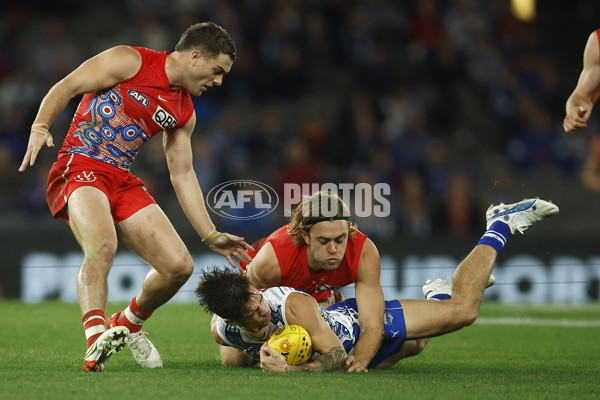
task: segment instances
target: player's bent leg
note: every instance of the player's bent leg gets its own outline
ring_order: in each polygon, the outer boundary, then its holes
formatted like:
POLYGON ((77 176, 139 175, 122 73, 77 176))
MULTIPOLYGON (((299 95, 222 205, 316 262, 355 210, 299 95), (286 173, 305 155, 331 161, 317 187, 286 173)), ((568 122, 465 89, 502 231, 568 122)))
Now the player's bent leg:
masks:
POLYGON ((375 367, 374 369, 389 369, 399 361, 405 358, 415 356, 419 354, 423 351, 427 344, 429 340, 427 337, 422 339, 412 340, 408 340, 404 342, 399 352, 389 357, 375 367))
POLYGON ((189 278, 193 271, 193 263, 188 250, 170 222, 158 205, 152 204, 140 210, 125 220, 118 223, 117 228, 118 236, 129 248, 153 267, 145 279, 142 290, 137 297, 138 306, 145 311, 151 312, 169 300, 189 278))
POLYGON ((454 273, 452 283, 452 300, 457 300, 460 305, 464 307, 463 312, 470 313, 473 320, 476 318, 483 295, 483 291, 490 281, 491 272, 497 256, 509 237, 517 231, 522 233, 532 225, 559 213, 558 207, 550 202, 535 198, 508 205, 490 206, 486 213, 486 221, 487 231, 477 245, 465 260, 461 262, 454 273))
POLYGON ((401 303, 404 311, 407 339, 416 339, 437 336, 458 330, 473 323, 477 317, 484 290, 488 283, 490 274, 496 258, 497 253, 492 247, 485 245, 478 245, 473 250, 460 264, 455 271, 451 287, 452 295, 450 299, 436 302, 427 300, 402 300, 401 303))
POLYGON ((124 324, 130 326, 132 331, 128 341, 128 345, 135 359, 142 367, 151 368, 163 367, 162 359, 157 349, 147 337, 147 333, 141 331, 141 326, 145 320, 151 316, 152 312, 172 298, 189 278, 193 271, 193 264, 189 252, 166 216, 156 204, 151 204, 138 211, 133 215, 117 224, 117 231, 120 238, 129 248, 153 267, 146 277, 140 292, 132 301, 129 307, 122 312, 122 316, 114 315, 109 319, 109 323, 124 324))
POLYGON ((465 306, 453 299, 441 301, 419 300, 401 300, 404 313, 407 340, 414 339, 428 338, 438 336, 458 330, 473 323, 477 315, 477 309, 465 306))
POLYGON ((118 244, 116 232, 108 200, 103 192, 93 187, 80 187, 74 191, 68 199, 67 210, 69 217, 69 225, 84 254, 84 259, 77 280, 77 288, 81 307, 84 314, 91 309, 104 309, 108 290, 107 285, 107 277, 111 267, 118 244))
POLYGON ((407 339, 415 339, 436 336, 455 331, 473 323, 477 317, 485 288, 490 282, 490 276, 499 250, 504 245, 505 237, 500 230, 509 235, 517 231, 522 232, 532 225, 558 213, 558 207, 550 202, 538 199, 527 199, 517 203, 507 205, 491 206, 486 213, 487 225, 488 230, 480 242, 460 264, 454 272, 451 288, 452 298, 448 300, 435 302, 415 300, 402 300, 406 325, 407 339), (482 243, 486 237, 495 239, 486 243, 482 243), (494 241, 498 242, 497 246, 494 241))
POLYGON ((464 311, 470 310, 471 313, 475 313, 475 318, 479 308, 480 304, 483 298, 483 294, 488 282, 497 257, 497 253, 495 249, 487 245, 481 244, 476 246, 462 262, 458 266, 453 274, 452 285, 452 300, 465 309, 464 311))
POLYGON ((87 350, 84 363, 84 370, 97 371, 103 368, 103 358, 109 359, 112 352, 107 356, 103 353, 105 346, 100 345, 105 332, 104 315, 108 292, 107 279, 117 248, 117 238, 108 198, 102 191, 94 187, 84 186, 74 190, 68 200, 66 210, 69 217, 69 225, 75 237, 83 250, 84 258, 77 277, 77 289, 80 307, 83 316, 82 320, 86 338, 86 346, 87 350))
MULTIPOLYGON (((486 213, 487 225, 488 230, 480 242, 459 265, 454 273, 451 285, 447 282, 439 285, 440 294, 451 294, 451 299, 443 301, 402 300, 406 327, 406 339, 416 339, 437 336, 458 330, 473 323, 477 317, 485 288, 491 283, 490 278, 493 267, 499 251, 503 247, 506 237, 517 231, 522 232, 532 225, 558 213, 558 207, 551 203, 540 199, 527 199, 517 203, 509 205, 491 206, 486 213)), ((424 293, 428 293, 430 284, 425 284, 424 293)))

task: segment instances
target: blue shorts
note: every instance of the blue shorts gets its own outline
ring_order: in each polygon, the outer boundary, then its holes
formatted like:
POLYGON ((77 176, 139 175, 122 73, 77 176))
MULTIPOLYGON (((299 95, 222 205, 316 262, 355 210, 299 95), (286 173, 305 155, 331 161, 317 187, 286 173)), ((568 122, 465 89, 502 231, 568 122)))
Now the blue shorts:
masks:
MULTIPOLYGON (((397 353, 401 350, 402 346, 406 339, 406 328, 403 310, 402 306, 398 300, 393 300, 389 301, 385 301, 384 320, 384 326, 383 339, 380 348, 367 368, 371 369, 378 365, 389 357, 397 353)), ((358 311, 356 299, 352 298, 333 304, 330 309, 342 306, 358 311)))

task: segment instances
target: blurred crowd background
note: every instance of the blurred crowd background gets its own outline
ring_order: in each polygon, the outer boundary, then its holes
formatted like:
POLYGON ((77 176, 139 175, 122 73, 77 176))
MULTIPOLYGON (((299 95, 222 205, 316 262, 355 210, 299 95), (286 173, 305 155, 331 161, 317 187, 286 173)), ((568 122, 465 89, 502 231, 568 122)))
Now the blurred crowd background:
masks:
MULTIPOLYGON (((586 234, 598 231, 589 213, 597 194, 581 183, 580 174, 597 127, 598 109, 586 130, 574 136, 563 133, 564 104, 576 84, 588 35, 600 26, 598 1, 538 1, 535 19, 523 22, 514 16, 508 0, 218 0, 111 0, 100 2, 63 1, 5 2, 0 6, 0 220, 4 231, 53 223, 45 201, 46 178, 79 100, 75 98, 51 128, 58 147, 43 150, 36 166, 22 175, 17 172, 40 101, 49 88, 89 57, 114 45, 127 44, 172 51, 182 32, 193 23, 210 20, 224 26, 238 45, 238 59, 222 85, 193 100, 198 118, 193 144, 196 171, 205 193, 219 183, 235 179, 254 179, 281 191, 284 183, 388 183, 391 187, 391 218, 358 221, 360 229, 373 236, 470 235, 483 229, 482 213, 491 202, 516 201, 525 196, 537 195, 560 202, 563 212, 571 216, 571 230, 586 234)), ((178 226, 184 223, 169 178, 159 138, 144 145, 132 168, 178 226)), ((284 222, 281 212, 270 217, 245 223, 216 219, 217 226, 251 238, 284 222)))

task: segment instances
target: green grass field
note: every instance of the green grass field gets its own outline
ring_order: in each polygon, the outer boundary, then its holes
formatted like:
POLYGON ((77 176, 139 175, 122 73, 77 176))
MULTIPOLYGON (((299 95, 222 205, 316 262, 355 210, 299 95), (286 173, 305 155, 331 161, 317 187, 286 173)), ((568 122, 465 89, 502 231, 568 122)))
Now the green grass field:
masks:
MULTIPOLYGON (((370 399, 600 399, 600 303, 578 307, 535 307, 483 304, 479 322, 458 332, 432 339, 421 355, 402 361, 390 370, 356 374, 340 372, 316 373, 267 373, 258 369, 231 369, 220 366, 217 346, 209 336, 209 317, 195 304, 166 304, 144 326, 163 357, 164 368, 156 370, 141 369, 134 361, 128 349, 124 349, 109 361, 105 372, 93 374, 82 372, 82 359, 85 347, 78 305, 53 302, 26 304, 16 301, 0 301, 0 399, 235 399, 370 399)), ((111 304, 107 310, 107 316, 125 305, 111 304)))

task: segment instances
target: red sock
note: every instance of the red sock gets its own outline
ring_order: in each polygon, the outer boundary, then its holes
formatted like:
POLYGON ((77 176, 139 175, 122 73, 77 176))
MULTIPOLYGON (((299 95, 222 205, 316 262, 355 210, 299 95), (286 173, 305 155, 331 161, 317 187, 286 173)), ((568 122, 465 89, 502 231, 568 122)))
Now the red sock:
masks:
POLYGON ((143 311, 138 307, 136 302, 136 298, 134 297, 131 302, 129 306, 122 312, 118 321, 118 325, 122 325, 127 327, 131 333, 136 333, 141 331, 142 325, 152 314, 152 312, 143 311))
POLYGON ((103 310, 91 310, 84 315, 82 319, 83 326, 85 331, 86 341, 86 349, 90 349, 89 348, 105 330, 105 315, 103 310))

